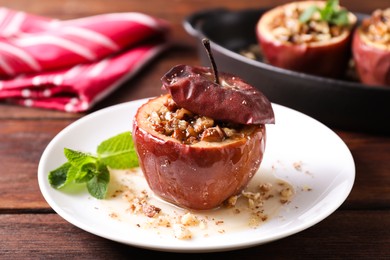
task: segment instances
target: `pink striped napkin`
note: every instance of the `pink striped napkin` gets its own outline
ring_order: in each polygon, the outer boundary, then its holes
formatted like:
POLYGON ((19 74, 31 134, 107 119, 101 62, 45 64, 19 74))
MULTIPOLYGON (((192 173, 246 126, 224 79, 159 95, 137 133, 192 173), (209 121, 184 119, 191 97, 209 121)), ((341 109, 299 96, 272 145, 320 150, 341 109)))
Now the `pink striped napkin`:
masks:
POLYGON ((169 24, 165 21, 145 14, 133 12, 104 14, 84 18, 62 21, 33 15, 0 7, 0 100, 6 101, 26 106, 45 108, 73 112, 81 112, 86 111, 132 76, 169 45, 167 40, 170 29, 169 24))

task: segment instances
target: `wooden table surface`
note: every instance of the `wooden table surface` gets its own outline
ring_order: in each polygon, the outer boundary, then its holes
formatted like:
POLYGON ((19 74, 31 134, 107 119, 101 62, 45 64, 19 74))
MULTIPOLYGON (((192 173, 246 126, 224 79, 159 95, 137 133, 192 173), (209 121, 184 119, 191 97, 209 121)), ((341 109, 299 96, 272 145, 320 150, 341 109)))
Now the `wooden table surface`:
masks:
MULTIPOLYGON (((220 253, 181 255, 142 249, 117 243, 88 233, 69 223, 56 214, 46 202, 40 192, 37 180, 37 168, 42 153, 54 136, 71 123, 94 111, 119 103, 160 94, 161 76, 173 66, 179 63, 199 65, 194 39, 186 33, 182 26, 182 21, 187 15, 202 9, 222 6, 235 10, 246 8, 257 8, 279 4, 288 1, 257 0, 216 0, 212 1, 200 0, 125 0, 0 0, 0 5, 5 7, 60 19, 66 19, 113 12, 138 11, 168 20, 173 26, 173 39, 180 45, 165 52, 133 78, 87 113, 74 114, 63 112, 29 108, 0 103, 0 240, 0 259, 7 259, 111 259, 176 256, 194 259, 201 259, 209 256, 225 258, 265 258, 288 259, 292 258, 351 259, 390 259, 390 137, 333 129, 346 143, 353 155, 356 166, 356 179, 352 192, 342 206, 320 223, 304 231, 274 242, 245 249, 220 253)), ((390 6, 389 0, 342 0, 341 3, 353 11, 369 13, 378 8, 385 8, 390 6)))

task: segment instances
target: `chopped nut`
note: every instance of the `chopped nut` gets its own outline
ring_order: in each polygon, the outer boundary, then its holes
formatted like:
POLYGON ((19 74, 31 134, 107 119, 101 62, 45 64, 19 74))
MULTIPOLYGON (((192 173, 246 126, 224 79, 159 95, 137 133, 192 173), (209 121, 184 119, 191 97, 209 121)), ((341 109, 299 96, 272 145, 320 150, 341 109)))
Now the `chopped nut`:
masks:
POLYGON ((234 196, 232 196, 228 198, 228 201, 227 199, 225 203, 226 205, 226 206, 230 208, 235 206, 237 202, 238 198, 238 196, 236 195, 234 196))
POLYGON ((199 221, 196 216, 190 213, 187 213, 181 217, 181 224, 185 225, 186 226, 194 226, 199 224, 199 221))
POLYGON ((187 240, 192 238, 192 233, 188 228, 181 224, 174 224, 173 228, 174 230, 174 234, 176 238, 183 240, 187 240))
POLYGON ((164 103, 165 108, 166 106, 169 111, 174 111, 178 108, 176 103, 171 99, 167 99, 167 101, 165 105, 164 103))
POLYGON ((293 191, 288 187, 284 188, 280 191, 280 193, 281 196, 280 201, 281 203, 285 203, 289 202, 293 194, 293 191))
POLYGON ((204 116, 197 115, 184 108, 179 108, 171 98, 168 98, 163 107, 161 107, 158 111, 154 111, 148 116, 148 120, 151 124, 151 127, 157 132, 172 137, 185 144, 193 144, 200 141, 215 142, 220 142, 228 138, 239 138, 243 135, 238 131, 242 126, 238 124, 234 124, 225 122, 215 122, 212 118, 204 116))
POLYGON ((108 215, 112 218, 118 218, 118 214, 114 212, 113 212, 108 215))
POLYGON ((262 185, 261 183, 259 187, 260 191, 266 192, 271 190, 272 188, 272 184, 270 183, 263 183, 262 185))
MULTIPOLYGON (((115 191, 121 193, 124 200, 130 204, 128 212, 142 217, 146 217, 142 223, 135 222, 135 226, 139 228, 150 228, 155 229, 159 233, 166 229, 173 232, 175 238, 182 240, 190 240, 201 231, 204 237, 210 235, 209 230, 220 233, 224 233, 228 231, 229 221, 223 217, 210 215, 200 216, 187 210, 185 212, 177 211, 170 213, 165 212, 160 208, 152 204, 150 195, 147 190, 136 191, 131 189, 126 185, 119 188, 115 191)), ((223 204, 228 208, 232 208, 229 214, 249 214, 238 217, 247 217, 247 225, 251 228, 256 228, 263 223, 268 220, 269 217, 266 211, 266 200, 274 196, 276 201, 283 203, 291 201, 294 191, 286 182, 279 180, 276 185, 269 183, 262 183, 256 186, 252 186, 243 191, 238 195, 232 196, 223 204)), ((109 217, 123 220, 116 214, 111 211, 109 217)), ((307 187, 302 187, 303 190, 312 190, 307 187)))
POLYGON ((186 118, 191 117, 193 116, 193 113, 190 111, 186 109, 182 108, 181 108, 177 110, 176 113, 176 118, 181 119, 186 119, 184 118, 188 117, 186 118))
POLYGON ((248 199, 257 200, 260 198, 261 194, 260 193, 256 193, 244 191, 242 192, 243 196, 247 197, 248 199))
POLYGON ((212 142, 221 142, 224 138, 225 137, 223 132, 218 125, 215 127, 211 127, 204 130, 201 136, 201 140, 203 141, 212 142))
POLYGON ((295 162, 293 163, 293 167, 298 171, 302 171, 302 163, 300 160, 299 162, 295 162))
POLYGON ((203 116, 198 118, 197 118, 194 125, 193 125, 195 132, 199 133, 208 128, 213 126, 214 124, 214 120, 208 117, 203 116))
POLYGON ((330 24, 324 21, 322 21, 317 13, 314 13, 310 19, 307 23, 302 23, 298 20, 304 10, 299 8, 295 5, 290 5, 289 7, 285 8, 284 12, 275 18, 272 23, 272 33, 275 37, 281 41, 286 42, 297 44, 326 41, 334 37, 341 35, 347 27, 330 24))
POLYGON ((365 33, 370 40, 381 44, 389 45, 390 43, 390 8, 386 8, 388 9, 382 10, 378 9, 373 12, 370 18, 366 19, 363 20, 362 24, 362 28, 365 33))
POLYGON ((286 197, 290 197, 292 194, 292 190, 288 187, 286 188, 285 188, 281 191, 280 195, 281 193, 281 196, 286 197))
POLYGON ((143 212, 146 216, 151 218, 156 216, 157 215, 161 212, 161 209, 152 205, 147 204, 143 204, 142 210, 143 212))

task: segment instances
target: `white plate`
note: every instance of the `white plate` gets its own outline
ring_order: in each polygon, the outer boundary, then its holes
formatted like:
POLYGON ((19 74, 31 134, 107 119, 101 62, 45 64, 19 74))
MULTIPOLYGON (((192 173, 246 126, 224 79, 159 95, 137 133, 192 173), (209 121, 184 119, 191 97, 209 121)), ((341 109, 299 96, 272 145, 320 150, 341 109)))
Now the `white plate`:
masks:
MULTIPOLYGON (((42 155, 38 170, 38 180, 41 191, 48 204, 63 218, 74 225, 93 234, 118 242, 134 246, 162 251, 183 252, 209 252, 230 250, 259 245, 292 235, 316 224, 334 212, 345 200, 352 189, 355 177, 355 167, 353 157, 344 142, 331 130, 319 122, 299 112, 273 103, 276 120, 276 125, 267 125, 267 143, 266 152, 258 174, 254 177, 259 178, 272 175, 289 183, 296 190, 291 202, 281 206, 277 213, 257 228, 240 228, 226 232, 197 236, 189 240, 181 240, 153 229, 144 229, 136 227, 136 223, 131 223, 131 218, 116 219, 110 214, 121 202, 113 200, 99 201, 88 195, 84 188, 72 192, 56 190, 50 187, 47 177, 49 172, 65 162, 63 151, 64 147, 94 153, 99 142, 122 132, 131 130, 131 122, 138 107, 148 99, 143 99, 106 108, 86 116, 73 123, 60 132, 49 144, 42 155)), ((163 207, 173 207, 166 203, 163 207)), ((196 213, 200 216, 204 213, 196 213)))

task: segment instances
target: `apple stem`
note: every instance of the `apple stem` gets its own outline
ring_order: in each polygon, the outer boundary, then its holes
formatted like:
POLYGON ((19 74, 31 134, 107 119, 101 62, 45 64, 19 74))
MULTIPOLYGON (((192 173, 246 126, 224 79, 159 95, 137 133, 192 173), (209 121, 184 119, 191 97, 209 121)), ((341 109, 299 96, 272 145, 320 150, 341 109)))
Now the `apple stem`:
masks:
POLYGON ((211 51, 210 42, 209 40, 205 38, 206 39, 202 39, 203 46, 204 46, 206 50, 210 61, 212 66, 211 68, 213 72, 214 77, 214 81, 216 84, 220 84, 219 80, 217 67, 213 56, 211 51))

